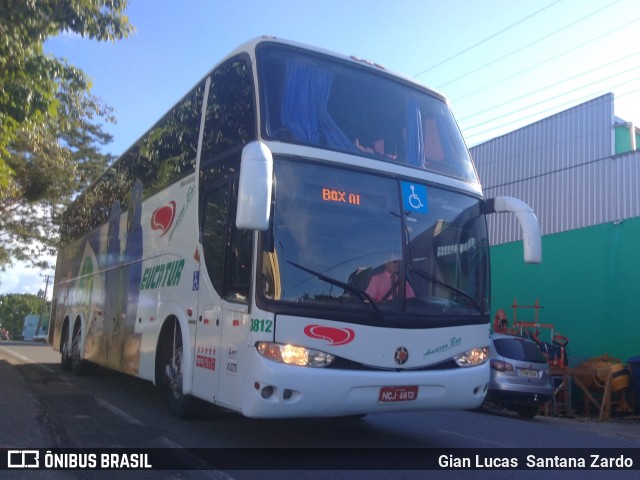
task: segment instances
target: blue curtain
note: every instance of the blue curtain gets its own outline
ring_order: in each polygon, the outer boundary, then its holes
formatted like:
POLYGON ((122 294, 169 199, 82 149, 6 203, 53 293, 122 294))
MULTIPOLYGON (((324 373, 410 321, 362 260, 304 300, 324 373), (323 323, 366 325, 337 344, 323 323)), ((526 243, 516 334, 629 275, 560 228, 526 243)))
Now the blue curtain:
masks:
POLYGON ((328 110, 328 102, 331 92, 333 77, 332 72, 313 67, 309 65, 299 64, 292 60, 288 61, 284 96, 281 109, 281 117, 283 125, 292 133, 297 140, 308 143, 349 151, 357 151, 356 147, 340 129, 331 116, 328 110))

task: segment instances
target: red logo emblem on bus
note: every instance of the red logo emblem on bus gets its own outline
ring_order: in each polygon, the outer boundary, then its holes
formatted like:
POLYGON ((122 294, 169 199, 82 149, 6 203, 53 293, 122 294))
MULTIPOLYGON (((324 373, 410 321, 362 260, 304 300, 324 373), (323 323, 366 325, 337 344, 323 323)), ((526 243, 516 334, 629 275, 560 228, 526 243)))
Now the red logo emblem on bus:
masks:
POLYGON ((327 341, 329 345, 333 345, 335 346, 348 344, 355 338, 355 334, 354 330, 347 328, 340 328, 317 325, 309 325, 305 327, 304 332, 307 336, 315 339, 319 339, 327 341))
POLYGON ((151 228, 154 230, 160 230, 163 232, 161 237, 165 235, 168 231, 173 223, 175 217, 176 205, 175 201, 170 201, 168 204, 158 208, 153 212, 151 219, 151 228))
POLYGON ((402 365, 406 363, 409 357, 409 353, 406 347, 402 346, 397 348, 394 354, 394 358, 395 362, 399 365, 402 365))

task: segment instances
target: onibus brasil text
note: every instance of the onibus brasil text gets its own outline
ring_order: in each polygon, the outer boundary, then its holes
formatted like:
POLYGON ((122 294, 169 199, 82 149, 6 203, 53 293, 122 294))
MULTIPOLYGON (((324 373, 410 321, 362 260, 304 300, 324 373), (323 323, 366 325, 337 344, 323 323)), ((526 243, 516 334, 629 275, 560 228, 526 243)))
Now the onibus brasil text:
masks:
POLYGON ((152 469, 153 465, 150 462, 149 455, 145 453, 109 453, 105 452, 101 453, 63 453, 47 451, 40 460, 40 452, 36 450, 28 451, 32 456, 29 462, 25 464, 23 457, 22 462, 17 462, 12 461, 12 454, 19 454, 26 451, 8 451, 9 460, 8 464, 9 468, 34 468, 57 469, 152 469))

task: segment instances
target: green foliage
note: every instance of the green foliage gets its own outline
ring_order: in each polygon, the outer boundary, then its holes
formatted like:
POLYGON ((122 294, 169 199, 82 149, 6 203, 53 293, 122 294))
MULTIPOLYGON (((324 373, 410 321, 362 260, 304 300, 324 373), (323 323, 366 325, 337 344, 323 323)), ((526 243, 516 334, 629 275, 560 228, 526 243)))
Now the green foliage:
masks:
MULTIPOLYGON (((25 316, 32 314, 40 314, 43 307, 43 298, 30 294, 8 294, 6 295, 0 295, 0 324, 4 328, 8 329, 13 338, 22 334, 25 316)), ((43 317, 48 314, 48 308, 44 309, 43 317)))
POLYGON ((102 130, 102 122, 114 122, 110 108, 90 93, 91 83, 88 75, 63 60, 44 54, 44 41, 65 31, 100 41, 114 41, 128 36, 133 29, 124 13, 128 0, 1 0, 0 5, 0 268, 4 268, 13 259, 30 259, 37 266, 40 254, 53 252, 58 244, 57 224, 61 211, 75 193, 85 187, 113 159, 100 153, 100 147, 111 141, 111 137, 102 130))

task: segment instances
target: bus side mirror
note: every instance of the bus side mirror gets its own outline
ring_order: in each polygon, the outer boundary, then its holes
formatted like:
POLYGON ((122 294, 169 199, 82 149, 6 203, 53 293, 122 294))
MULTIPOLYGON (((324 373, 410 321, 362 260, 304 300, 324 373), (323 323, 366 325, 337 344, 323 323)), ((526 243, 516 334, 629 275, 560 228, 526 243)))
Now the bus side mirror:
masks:
POLYGON ((524 259, 526 263, 541 263, 542 253, 540 228, 536 216, 531 207, 522 201, 512 197, 504 196, 486 200, 487 213, 493 213, 510 212, 515 214, 521 228, 523 238, 524 252, 524 259))
POLYGON ((238 192, 238 203, 236 217, 236 225, 238 229, 253 230, 259 230, 264 231, 268 229, 271 203, 273 176, 273 162, 272 153, 266 145, 258 141, 253 141, 245 146, 242 151, 238 192))

